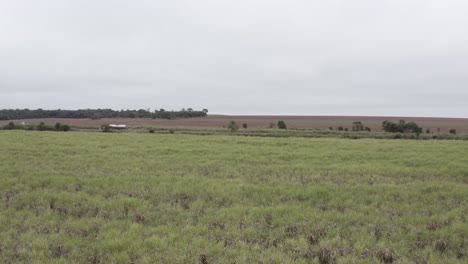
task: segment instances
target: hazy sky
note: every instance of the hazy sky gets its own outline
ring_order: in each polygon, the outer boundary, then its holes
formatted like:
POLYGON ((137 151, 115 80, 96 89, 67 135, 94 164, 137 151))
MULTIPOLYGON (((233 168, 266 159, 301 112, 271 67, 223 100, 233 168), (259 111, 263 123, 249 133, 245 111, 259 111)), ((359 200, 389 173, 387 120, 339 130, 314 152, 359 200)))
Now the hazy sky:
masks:
POLYGON ((150 0, 0 0, 0 108, 34 108, 55 109, 102 108, 125 109, 153 108, 178 109, 190 107, 197 109, 208 108, 211 113, 240 114, 364 115, 439 116, 468 117, 468 1, 464 0, 269 0, 150 0))

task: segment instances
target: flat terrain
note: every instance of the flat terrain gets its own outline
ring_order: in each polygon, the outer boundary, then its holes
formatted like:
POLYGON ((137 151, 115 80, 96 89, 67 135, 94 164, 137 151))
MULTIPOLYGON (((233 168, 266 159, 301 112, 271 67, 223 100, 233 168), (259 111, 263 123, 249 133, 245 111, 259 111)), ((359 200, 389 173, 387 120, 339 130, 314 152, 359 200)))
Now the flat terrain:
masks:
MULTIPOLYGON (((278 120, 284 120, 289 128, 301 128, 308 129, 313 128, 328 129, 330 126, 336 129, 340 126, 351 129, 353 121, 361 121, 364 125, 369 127, 374 131, 380 131, 382 123, 384 120, 395 121, 402 119, 415 122, 426 131, 427 128, 433 133, 448 133, 450 129, 456 129, 458 133, 468 133, 468 118, 445 118, 411 117, 376 117, 354 116, 238 116, 216 115, 209 115, 208 117, 198 118, 177 119, 175 120, 142 118, 138 119, 120 118, 93 120, 89 119, 41 119, 19 120, 10 120, 18 124, 25 122, 28 124, 36 124, 43 121, 47 124, 53 125, 58 122, 76 127, 87 128, 97 128, 104 124, 116 123, 121 124, 126 124, 132 127, 148 127, 152 126, 173 127, 190 127, 213 128, 221 128, 227 125, 231 120, 235 121, 240 125, 246 123, 249 128, 269 128, 271 123, 277 124, 278 120)), ((0 126, 6 124, 11 121, 0 121, 0 126)))
POLYGON ((275 138, 124 133, 105 133, 13 131, 0 131, 0 263, 7 263, 313 263, 466 263, 468 259, 468 181, 468 141, 422 141, 408 140, 275 138))

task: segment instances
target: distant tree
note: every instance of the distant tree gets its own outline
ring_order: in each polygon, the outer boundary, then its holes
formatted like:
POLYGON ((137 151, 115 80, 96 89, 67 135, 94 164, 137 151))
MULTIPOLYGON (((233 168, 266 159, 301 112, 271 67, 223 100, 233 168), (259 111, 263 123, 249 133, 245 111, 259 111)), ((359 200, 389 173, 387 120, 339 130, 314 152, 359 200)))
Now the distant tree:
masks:
POLYGON ((270 128, 275 128, 276 126, 274 123, 270 122, 269 127, 270 128))
POLYGON ((403 130, 405 134, 406 133, 414 133, 418 134, 422 133, 422 128, 421 128, 414 122, 409 122, 408 124, 407 122, 403 130))
POLYGON ((333 127, 331 126, 330 125, 329 130, 333 130, 333 127))
POLYGON ((228 128, 230 132, 234 132, 238 131, 239 127, 235 121, 230 121, 227 128, 228 128))
POLYGON ((242 127, 245 129, 249 128, 248 127, 247 123, 243 123, 242 127))
POLYGON ((43 131, 48 130, 48 128, 45 124, 44 122, 40 122, 40 124, 36 127, 38 131, 43 131))
POLYGON ((457 134, 456 129, 450 129, 449 132, 451 134, 457 134))
POLYGON ((352 130, 355 131, 362 131, 364 130, 364 126, 361 121, 356 121, 354 122, 353 122, 352 126, 352 130))
POLYGON ((396 123, 388 121, 384 121, 382 124, 382 130, 386 132, 398 132, 398 125, 396 123))
POLYGON ((105 133, 109 133, 112 132, 112 131, 109 125, 102 125, 101 127, 101 131, 105 133))
POLYGON ((427 134, 431 133, 429 128, 428 130, 427 128, 426 132, 427 134))
POLYGON ((54 127, 56 131, 60 131, 62 126, 61 123, 56 123, 54 127))
POLYGON ((99 114, 93 114, 91 117, 92 120, 100 120, 101 119, 101 115, 99 114))
POLYGON ((371 132, 371 128, 369 127, 365 127, 365 129, 366 131, 371 132))
POLYGON ((384 121, 382 124, 382 130, 386 132, 399 133, 414 133, 418 134, 422 133, 422 128, 419 127, 415 122, 411 122, 407 123, 403 120, 401 120, 397 123, 396 123, 388 121, 384 121))
POLYGON ((182 111, 170 111, 170 113, 166 113, 167 111, 163 110, 151 112, 150 108, 145 109, 133 110, 123 110, 117 111, 110 109, 90 109, 68 110, 63 110, 59 109, 55 110, 47 110, 39 109, 35 110, 23 109, 0 109, 0 120, 23 119, 57 118, 89 118, 97 120, 103 118, 165 118, 169 119, 178 118, 183 118, 202 117, 207 116, 207 110, 203 111, 193 110, 193 108, 188 108, 189 112, 184 109, 182 111))
POLYGON ((348 128, 344 128, 344 131, 349 131, 349 129, 348 128))
POLYGON ((15 124, 13 123, 15 122, 9 122, 8 124, 4 126, 4 129, 7 130, 12 130, 16 128, 15 124))
POLYGON ((344 130, 342 126, 340 126, 336 129, 339 131, 343 131, 344 130))
POLYGON ((67 132, 71 130, 71 127, 68 125, 62 125, 61 128, 62 131, 67 132))
POLYGON ((287 127, 286 123, 282 120, 280 120, 277 125, 279 129, 287 129, 287 127))
POLYGON ((202 110, 203 113, 208 114, 208 108, 207 110, 206 108, 202 110))

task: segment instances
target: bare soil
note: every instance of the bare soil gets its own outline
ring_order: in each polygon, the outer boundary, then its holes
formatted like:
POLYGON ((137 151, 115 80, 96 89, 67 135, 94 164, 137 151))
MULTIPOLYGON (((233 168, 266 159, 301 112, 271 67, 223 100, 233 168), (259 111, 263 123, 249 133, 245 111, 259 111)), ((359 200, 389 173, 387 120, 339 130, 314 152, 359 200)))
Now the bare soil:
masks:
POLYGON ((153 126, 170 127, 190 127, 213 128, 221 128, 226 127, 230 120, 234 121, 240 125, 246 123, 249 128, 269 128, 271 123, 276 125, 279 120, 284 120, 289 128, 302 129, 314 129, 312 128, 327 129, 331 127, 336 130, 340 125, 341 127, 351 129, 353 121, 361 121, 364 125, 369 127, 374 131, 380 131, 382 122, 386 120, 393 121, 404 120, 408 122, 414 121, 425 130, 429 128, 432 133, 448 133, 450 129, 456 129, 458 133, 468 133, 468 118, 449 118, 427 117, 393 117, 371 116, 272 116, 210 115, 206 117, 169 120, 165 119, 133 118, 119 118, 92 120, 93 119, 64 119, 56 118, 16 120, 0 121, 0 125, 4 125, 11 121, 20 124, 24 122, 27 124, 37 124, 42 121, 51 126, 58 122, 76 127, 89 128, 99 127, 105 124, 125 124, 130 127, 149 127, 153 126))

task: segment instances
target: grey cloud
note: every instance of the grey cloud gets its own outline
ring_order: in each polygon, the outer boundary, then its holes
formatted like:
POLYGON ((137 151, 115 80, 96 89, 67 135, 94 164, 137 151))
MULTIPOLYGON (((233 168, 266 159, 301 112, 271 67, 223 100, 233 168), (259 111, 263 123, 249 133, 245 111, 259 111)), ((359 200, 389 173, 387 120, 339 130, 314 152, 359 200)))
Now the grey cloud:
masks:
POLYGON ((276 114, 454 116, 467 117, 468 107, 463 101, 467 97, 468 37, 466 33, 468 2, 456 0, 377 1, 373 0, 331 1, 225 1, 215 0, 135 1, 2 0, 0 7, 0 108, 85 108, 89 107, 134 108, 161 107, 170 109, 183 107, 208 108, 214 113, 239 114, 276 114))

